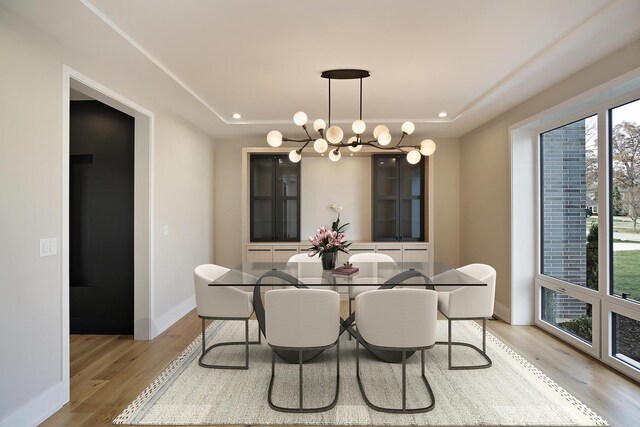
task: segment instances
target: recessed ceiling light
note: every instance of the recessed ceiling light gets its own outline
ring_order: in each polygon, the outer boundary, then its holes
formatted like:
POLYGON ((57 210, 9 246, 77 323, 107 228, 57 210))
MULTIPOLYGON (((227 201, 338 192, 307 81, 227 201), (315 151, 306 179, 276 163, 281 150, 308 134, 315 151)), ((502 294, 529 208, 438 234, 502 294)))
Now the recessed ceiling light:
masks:
POLYGON ((235 119, 240 119, 242 117, 241 114, 237 113, 233 113, 232 116, 235 119))
POLYGON ((449 113, 442 111, 444 112, 440 112, 438 115, 438 117, 443 118, 447 116, 448 114, 449 113))

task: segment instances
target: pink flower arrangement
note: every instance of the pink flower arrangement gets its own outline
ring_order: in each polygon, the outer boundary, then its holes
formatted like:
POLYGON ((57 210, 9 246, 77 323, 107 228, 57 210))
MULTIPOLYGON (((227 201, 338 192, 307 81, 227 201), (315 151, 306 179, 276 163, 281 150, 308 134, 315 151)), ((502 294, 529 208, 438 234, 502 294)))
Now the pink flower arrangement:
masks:
POLYGON ((313 246, 307 250, 309 250, 308 256, 312 257, 316 255, 320 256, 324 253, 330 253, 340 251, 346 253, 350 252, 348 247, 352 244, 345 240, 343 232, 349 224, 339 225, 340 220, 338 214, 338 217, 332 225, 331 231, 324 226, 322 226, 318 229, 316 236, 309 236, 309 240, 313 246))

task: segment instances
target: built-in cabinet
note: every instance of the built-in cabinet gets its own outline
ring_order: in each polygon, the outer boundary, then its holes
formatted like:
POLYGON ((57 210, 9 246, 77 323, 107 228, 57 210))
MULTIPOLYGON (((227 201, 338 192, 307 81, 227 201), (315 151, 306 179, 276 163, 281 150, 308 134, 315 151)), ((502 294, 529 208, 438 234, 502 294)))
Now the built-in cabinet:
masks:
POLYGON ((253 155, 250 160, 250 241, 298 241, 300 237, 300 164, 290 162, 287 155, 253 155))
MULTIPOLYGON (((424 241, 425 179, 424 161, 414 165, 407 162, 404 155, 373 155, 372 160, 373 189, 372 196, 373 209, 372 228, 372 236, 375 241, 424 241)), ((389 247, 386 251, 393 252, 399 249, 389 247)))
MULTIPOLYGON (((357 253, 374 252, 387 254, 397 262, 428 262, 428 256, 429 244, 425 242, 414 242, 410 243, 396 242, 392 243, 382 242, 356 242, 351 245, 349 255, 339 251, 337 265, 342 265, 348 260, 349 256, 357 253)), ((270 242, 248 244, 245 254, 245 260, 251 262, 287 262, 290 257, 298 253, 306 253, 309 247, 309 244, 301 242, 299 244, 270 242)))

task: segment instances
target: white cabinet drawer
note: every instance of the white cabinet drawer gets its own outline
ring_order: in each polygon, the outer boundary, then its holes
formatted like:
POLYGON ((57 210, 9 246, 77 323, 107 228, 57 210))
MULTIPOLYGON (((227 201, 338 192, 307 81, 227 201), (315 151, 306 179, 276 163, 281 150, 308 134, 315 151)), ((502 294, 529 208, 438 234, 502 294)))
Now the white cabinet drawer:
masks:
POLYGON ((428 247, 423 247, 409 246, 403 248, 403 262, 428 262, 428 247))
POLYGON ((261 246, 257 245, 253 246, 248 244, 247 249, 246 258, 248 262, 266 262, 270 263, 273 262, 273 251, 271 246, 261 246))
POLYGON ((399 262, 403 261, 402 255, 403 256, 402 246, 400 245, 376 244, 376 252, 378 253, 385 254, 391 257, 394 261, 399 262))
POLYGON ((295 255, 299 253, 299 249, 298 246, 273 246, 273 263, 286 263, 292 255, 295 255))

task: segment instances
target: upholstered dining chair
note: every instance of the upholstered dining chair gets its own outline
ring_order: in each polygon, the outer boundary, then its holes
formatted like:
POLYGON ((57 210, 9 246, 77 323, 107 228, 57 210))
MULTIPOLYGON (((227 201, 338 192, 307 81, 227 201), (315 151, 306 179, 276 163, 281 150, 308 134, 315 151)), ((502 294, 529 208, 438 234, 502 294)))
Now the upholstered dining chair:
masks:
POLYGON ((371 408, 378 411, 396 413, 417 413, 431 411, 435 406, 435 397, 425 374, 425 350, 432 348, 435 344, 437 323, 437 294, 434 290, 420 289, 387 289, 365 292, 356 297, 357 309, 355 313, 358 330, 362 338, 369 346, 383 350, 402 351, 402 408, 396 408, 380 407, 371 402, 366 394, 360 372, 359 347, 359 341, 356 341, 356 374, 361 393, 366 404, 371 408), (420 351, 421 362, 421 375, 431 402, 429 406, 418 408, 407 408, 406 353, 410 351, 420 351))
POLYGON ((331 409, 335 406, 338 398, 340 379, 339 339, 340 321, 340 298, 338 293, 330 290, 318 289, 304 289, 294 288, 267 291, 265 295, 265 309, 266 339, 273 352, 271 376, 268 391, 268 403, 271 408, 278 411, 303 413, 308 412, 319 412, 331 409), (321 350, 336 346, 336 381, 335 396, 330 404, 320 407, 306 408, 303 404, 303 351, 321 350), (297 351, 299 359, 299 402, 298 407, 287 407, 279 406, 273 403, 272 396, 275 378, 275 350, 297 351))
MULTIPOLYGON (((373 269, 377 268, 374 263, 380 262, 396 264, 392 257, 386 254, 378 253, 367 253, 352 254, 347 261, 360 269, 359 276, 353 280, 351 284, 348 288, 348 294, 349 298, 348 303, 349 315, 352 315, 352 303, 359 294, 368 291, 375 290, 376 286, 363 286, 366 284, 370 285, 375 284, 383 284, 387 278, 381 278, 374 274, 373 269)), ((348 338, 351 339, 351 334, 348 338)))
POLYGON ((298 271, 297 276, 298 280, 306 285, 310 288, 327 289, 330 284, 326 279, 322 277, 323 273, 322 263, 319 257, 315 256, 310 258, 307 253, 294 254, 289 258, 288 263, 297 263, 297 269, 298 271))
POLYGON ((202 353, 198 361, 200 367, 219 369, 249 369, 249 344, 261 344, 260 332, 258 329, 258 341, 249 341, 249 319, 253 312, 253 286, 236 287, 232 286, 208 286, 215 280, 231 270, 227 268, 213 264, 198 265, 194 270, 194 278, 197 315, 202 319, 202 353), (206 348, 205 320, 234 320, 245 321, 245 337, 244 341, 216 343, 206 348), (203 359, 214 348, 233 345, 245 345, 245 365, 230 365, 208 364, 204 363, 203 359))
POLYGON ((457 270, 482 282, 486 283, 486 286, 461 286, 457 288, 451 288, 446 291, 438 291, 438 310, 448 319, 448 336, 447 340, 448 350, 448 364, 450 370, 471 369, 479 369, 491 367, 492 363, 486 352, 486 319, 493 315, 495 298, 496 270, 487 264, 471 264, 458 268, 457 270), (452 341, 452 320, 478 320, 482 319, 482 350, 472 344, 452 341), (454 366, 452 362, 452 346, 463 346, 471 348, 476 351, 485 359, 486 363, 478 365, 472 365, 454 366))

